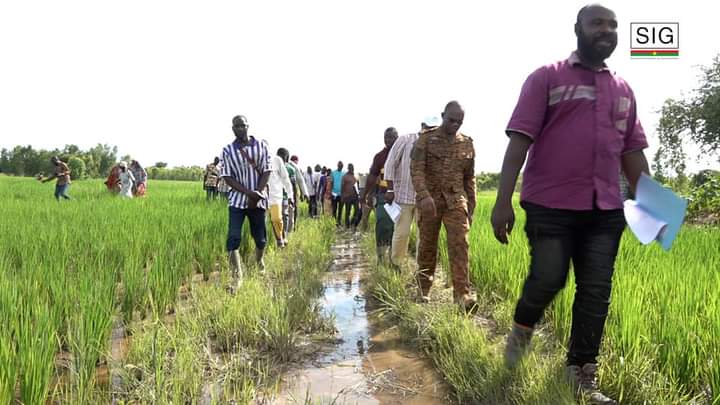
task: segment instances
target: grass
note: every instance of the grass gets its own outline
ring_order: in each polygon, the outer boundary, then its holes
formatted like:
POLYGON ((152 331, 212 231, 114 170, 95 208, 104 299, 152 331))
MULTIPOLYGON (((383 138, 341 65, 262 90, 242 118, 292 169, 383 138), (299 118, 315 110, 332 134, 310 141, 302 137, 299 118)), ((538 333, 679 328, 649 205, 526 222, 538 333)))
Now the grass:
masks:
MULTIPOLYGON (((56 202, 52 196, 53 186, 28 179, 0 177, 3 212, 0 223, 0 323, 0 403, 22 402, 30 405, 50 401, 78 403, 107 403, 111 400, 149 402, 195 402, 213 382, 229 391, 223 396, 245 404, 272 386, 280 364, 292 360, 301 339, 307 333, 321 333, 326 324, 314 303, 322 290, 321 278, 329 260, 329 249, 334 233, 328 221, 301 221, 289 248, 280 255, 270 244, 266 260, 268 271, 263 276, 252 270, 237 295, 226 293, 227 267, 224 247, 227 228, 227 207, 222 201, 206 202, 200 183, 152 181, 145 199, 122 200, 107 193, 101 181, 76 181, 69 190, 73 200, 56 202), (133 334, 128 357, 122 365, 110 361, 110 337, 113 326, 124 325, 133 334), (113 374, 124 376, 120 386, 99 380, 96 367, 107 363, 113 374), (219 271, 222 280, 192 283, 192 276, 199 273, 206 281, 219 271), (188 291, 184 299, 179 299, 180 286, 188 291), (58 358, 68 358, 66 366, 58 358)), ((246 268, 252 269, 250 252, 254 249, 246 227, 241 248, 246 268)))
MULTIPOLYGON (((641 246, 628 231, 624 236, 616 265, 611 307, 602 348, 601 365, 602 387, 623 403, 645 403, 678 404, 690 402, 720 404, 720 251, 720 228, 684 227, 671 252, 664 252, 657 246, 641 246)), ((414 340, 432 359, 455 391, 460 403, 575 403, 562 381, 564 346, 569 334, 574 283, 572 277, 547 312, 533 354, 515 374, 502 369, 501 357, 505 333, 510 330, 513 310, 529 265, 528 246, 522 228, 524 217, 522 210, 516 209, 517 221, 509 247, 495 242, 488 220, 494 196, 481 193, 470 236, 470 262, 471 279, 478 292, 483 316, 492 320, 492 327, 478 326, 475 320, 461 315, 449 304, 422 306, 413 303, 414 284, 409 275, 399 276, 382 267, 374 274, 372 282, 374 294, 384 304, 386 312, 402 325, 406 338, 414 340)), ((441 236, 440 264, 447 268, 447 253, 441 236)), ((368 255, 372 252, 372 238, 368 239, 368 255)), ((437 281, 433 289, 443 288, 437 281)))

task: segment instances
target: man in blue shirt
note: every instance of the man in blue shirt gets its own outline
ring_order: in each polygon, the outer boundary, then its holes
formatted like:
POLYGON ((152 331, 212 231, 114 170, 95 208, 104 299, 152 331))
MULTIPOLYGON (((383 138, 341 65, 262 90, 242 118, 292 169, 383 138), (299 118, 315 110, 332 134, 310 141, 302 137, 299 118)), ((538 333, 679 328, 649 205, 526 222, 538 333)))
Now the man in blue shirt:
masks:
POLYGON ((332 208, 333 216, 336 220, 336 226, 339 227, 341 223, 340 217, 341 211, 339 207, 341 203, 341 195, 342 177, 344 176, 343 167, 343 162, 339 161, 337 165, 337 170, 332 171, 330 178, 332 185, 332 208))

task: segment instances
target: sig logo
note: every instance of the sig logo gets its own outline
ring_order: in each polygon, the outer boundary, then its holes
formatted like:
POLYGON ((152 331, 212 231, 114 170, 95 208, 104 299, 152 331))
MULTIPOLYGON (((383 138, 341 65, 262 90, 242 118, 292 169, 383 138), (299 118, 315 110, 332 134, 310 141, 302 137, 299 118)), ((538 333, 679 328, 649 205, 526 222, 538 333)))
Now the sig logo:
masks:
POLYGON ((679 23, 647 23, 633 22, 631 25, 631 58, 638 58, 649 59, 658 58, 677 58, 679 55, 679 23))

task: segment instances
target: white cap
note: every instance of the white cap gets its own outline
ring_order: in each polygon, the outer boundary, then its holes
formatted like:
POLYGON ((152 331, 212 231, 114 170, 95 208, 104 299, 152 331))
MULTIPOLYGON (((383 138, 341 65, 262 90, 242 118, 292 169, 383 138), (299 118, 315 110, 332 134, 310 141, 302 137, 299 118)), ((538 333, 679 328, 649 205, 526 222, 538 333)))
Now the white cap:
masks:
POLYGON ((422 121, 426 126, 431 127, 435 127, 440 126, 441 122, 439 118, 435 116, 426 116, 422 121))

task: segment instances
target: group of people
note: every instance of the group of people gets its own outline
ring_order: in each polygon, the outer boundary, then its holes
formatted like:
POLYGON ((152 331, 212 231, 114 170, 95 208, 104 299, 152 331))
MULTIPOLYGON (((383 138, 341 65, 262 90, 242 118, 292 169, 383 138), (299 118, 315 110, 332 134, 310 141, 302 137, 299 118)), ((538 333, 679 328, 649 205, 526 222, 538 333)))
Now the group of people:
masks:
POLYGON ((124 198, 143 197, 145 196, 147 185, 147 173, 137 160, 131 160, 129 166, 126 161, 121 161, 113 166, 105 183, 108 190, 124 198))
MULTIPOLYGON (((137 160, 132 160, 129 166, 126 161, 122 161, 113 166, 107 179, 104 183, 109 191, 125 198, 142 197, 145 195, 147 184, 147 173, 137 160)), ((56 180, 56 184, 54 196, 58 201, 61 199, 70 200, 71 198, 67 192, 71 183, 71 171, 67 163, 63 162, 58 156, 52 156, 51 161, 54 167, 54 171, 52 175, 46 178, 38 177, 43 183, 56 180)))
MULTIPOLYGON (((637 115, 636 99, 629 85, 604 64, 617 45, 617 22, 614 12, 596 4, 580 9, 574 27, 578 48, 565 60, 540 67, 527 77, 505 132, 509 140, 503 162, 499 188, 489 221, 498 242, 508 244, 515 222, 512 198, 520 169, 525 165, 520 202, 526 213, 525 231, 530 245, 530 266, 515 310, 512 329, 507 338, 504 356, 507 367, 515 367, 528 351, 535 328, 555 296, 564 287, 572 261, 576 286, 566 371, 569 383, 592 404, 616 404, 599 389, 597 360, 610 301, 614 265, 625 223, 622 208, 621 183, 633 192, 641 173, 650 173, 643 150, 649 146, 637 115)), ((422 122, 420 132, 400 137, 392 126, 384 132, 384 147, 375 156, 364 186, 359 188, 350 164, 346 173, 340 161, 336 171, 316 167, 310 178, 318 180, 314 204, 325 208, 328 201, 337 225, 344 207, 346 224, 355 223, 356 199, 376 212, 375 234, 378 258, 401 270, 407 255, 410 225, 416 221, 419 230, 416 277, 419 302, 428 302, 437 263, 438 234, 444 224, 455 302, 465 311, 478 310, 469 279, 468 233, 473 222, 476 204, 474 168, 475 148, 473 139, 459 132, 466 112, 457 100, 446 104, 440 119, 428 118, 422 122), (400 214, 392 220, 384 208, 385 203, 400 205, 400 214), (355 209, 350 223, 350 207, 355 209)), ((230 184, 229 205, 230 224, 227 245, 234 273, 240 268, 237 252, 243 220, 249 218, 258 252, 265 247, 264 212, 272 204, 264 189, 276 177, 289 189, 285 170, 276 170, 286 160, 287 151, 278 151, 278 158, 270 158, 266 143, 248 135, 248 121, 243 115, 232 118, 236 140, 223 150, 224 168, 220 174, 230 184)))

